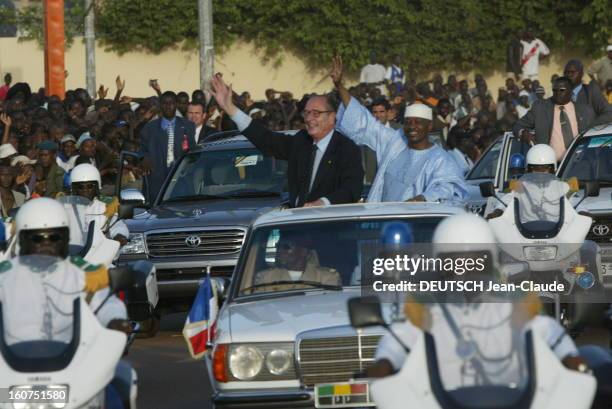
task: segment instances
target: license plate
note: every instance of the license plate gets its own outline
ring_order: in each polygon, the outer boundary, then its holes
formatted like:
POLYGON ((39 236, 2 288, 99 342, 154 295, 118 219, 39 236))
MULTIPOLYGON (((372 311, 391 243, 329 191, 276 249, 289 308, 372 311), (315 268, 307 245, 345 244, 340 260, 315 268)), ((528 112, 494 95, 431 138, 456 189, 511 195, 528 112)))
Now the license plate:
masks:
POLYGON ((319 384, 315 385, 315 408, 358 408, 371 407, 375 406, 374 402, 370 398, 368 382, 351 382, 328 384, 319 384))
POLYGON ((612 275, 612 263, 602 263, 601 266, 601 270, 603 275, 612 275))

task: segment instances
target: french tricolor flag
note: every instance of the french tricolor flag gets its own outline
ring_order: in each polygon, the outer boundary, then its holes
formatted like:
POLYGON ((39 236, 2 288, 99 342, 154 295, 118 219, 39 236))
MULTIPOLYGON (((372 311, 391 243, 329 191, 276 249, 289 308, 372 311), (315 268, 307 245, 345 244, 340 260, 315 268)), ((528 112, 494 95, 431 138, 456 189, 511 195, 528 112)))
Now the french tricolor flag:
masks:
POLYGON ((207 275, 205 279, 201 284, 198 291, 186 320, 183 330, 183 335, 187 343, 190 354, 195 359, 200 359, 206 352, 206 345, 214 336, 215 329, 218 312, 218 304, 216 292, 212 285, 211 278, 207 275))

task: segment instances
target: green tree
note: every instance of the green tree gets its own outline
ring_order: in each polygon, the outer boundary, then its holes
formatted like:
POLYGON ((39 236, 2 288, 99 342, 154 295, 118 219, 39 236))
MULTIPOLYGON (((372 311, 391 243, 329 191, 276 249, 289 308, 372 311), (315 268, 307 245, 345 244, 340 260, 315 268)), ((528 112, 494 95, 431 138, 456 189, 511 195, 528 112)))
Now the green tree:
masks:
MULTIPOLYGON (((42 48, 44 41, 43 7, 41 0, 36 2, 21 9, 14 9, 4 6, 0 6, 0 18, 5 24, 16 25, 20 30, 20 41, 36 40, 42 48)), ((64 24, 66 43, 67 49, 72 45, 75 36, 83 34, 84 20, 84 14, 85 12, 82 1, 65 1, 64 6, 65 11, 64 18, 64 24)))
MULTIPOLYGON (((369 51, 374 50, 385 63, 397 55, 403 56, 404 63, 415 73, 437 70, 466 70, 476 68, 484 71, 503 66, 509 37, 530 25, 553 51, 577 51, 594 55, 599 54, 612 36, 612 11, 607 0, 578 0, 574 1, 542 0, 457 0, 451 2, 440 0, 321 0, 312 3, 301 0, 224 0, 214 2, 214 33, 217 50, 222 51, 239 39, 251 42, 264 51, 265 59, 277 59, 284 48, 293 51, 312 67, 327 66, 334 53, 341 53, 349 70, 355 72, 368 61, 369 51)), ((108 49, 123 53, 134 50, 158 53, 172 47, 196 50, 198 39, 196 0, 97 0, 97 37, 108 49)), ((19 24, 28 39, 42 40, 42 15, 39 5, 18 11, 0 10, 0 18, 10 18, 19 24)), ((69 40, 82 26, 83 9, 75 6, 67 12, 66 29, 69 40)))

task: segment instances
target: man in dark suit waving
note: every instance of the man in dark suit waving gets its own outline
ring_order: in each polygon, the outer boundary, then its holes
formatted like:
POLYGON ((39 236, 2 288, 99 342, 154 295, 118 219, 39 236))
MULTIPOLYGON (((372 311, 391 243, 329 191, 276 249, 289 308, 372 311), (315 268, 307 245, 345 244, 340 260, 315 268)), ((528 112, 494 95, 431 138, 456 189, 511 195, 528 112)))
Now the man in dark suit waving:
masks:
POLYGON ((143 157, 143 169, 146 175, 145 191, 144 193, 149 203, 153 202, 158 194, 175 161, 182 157, 189 149, 195 146, 195 128, 193 123, 182 118, 176 116, 177 98, 175 92, 167 91, 162 94, 160 99, 161 117, 146 124, 140 134, 141 153, 143 157))
POLYGON ((548 144, 554 149, 557 161, 561 161, 566 151, 579 133, 587 130, 595 124, 596 115, 591 106, 576 102, 572 102, 572 84, 570 79, 566 77, 559 77, 553 83, 553 96, 549 99, 535 101, 530 110, 513 125, 513 132, 526 143, 541 144, 548 144))
POLYGON ((288 161, 288 172, 290 203, 292 207, 303 207, 358 202, 362 191, 364 170, 362 166, 360 150, 354 142, 335 130, 336 112, 326 96, 314 96, 309 99, 302 114, 307 128, 292 136, 270 131, 251 119, 247 114, 239 110, 232 101, 232 89, 223 82, 220 74, 216 74, 212 80, 212 93, 220 107, 229 114, 240 130, 252 143, 266 155, 288 161))

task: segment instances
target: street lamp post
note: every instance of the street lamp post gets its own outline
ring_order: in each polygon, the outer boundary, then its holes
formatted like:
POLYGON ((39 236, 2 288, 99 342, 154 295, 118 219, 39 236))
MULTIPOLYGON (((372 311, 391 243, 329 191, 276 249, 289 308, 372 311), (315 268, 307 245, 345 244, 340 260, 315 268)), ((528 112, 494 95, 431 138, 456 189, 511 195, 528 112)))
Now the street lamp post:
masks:
POLYGON ((214 53, 213 30, 212 5, 212 0, 198 0, 198 16, 199 38, 200 53, 199 56, 200 78, 200 88, 204 89, 208 80, 212 77, 214 68, 214 53))

